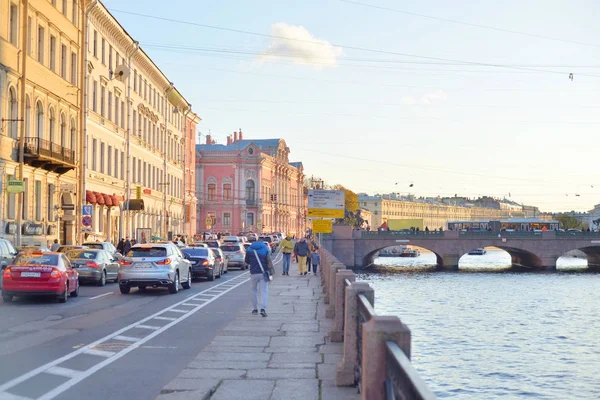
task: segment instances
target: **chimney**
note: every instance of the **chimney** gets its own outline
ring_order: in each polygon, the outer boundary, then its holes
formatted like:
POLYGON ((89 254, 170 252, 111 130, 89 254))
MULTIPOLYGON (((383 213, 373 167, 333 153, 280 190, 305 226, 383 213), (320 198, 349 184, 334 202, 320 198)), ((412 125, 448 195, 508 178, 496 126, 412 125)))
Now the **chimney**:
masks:
POLYGON ((232 144, 232 138, 231 136, 227 136, 227 144, 228 146, 232 144))
POLYGON ((236 131, 234 131, 234 140, 233 138, 234 143, 238 141, 238 132, 236 131))
POLYGON ((206 135, 206 144, 208 145, 212 144, 212 140, 211 135, 206 135))
POLYGON ((211 145, 212 143, 213 145, 216 144, 216 140, 212 139, 211 145))
POLYGON ((243 140, 243 134, 241 128, 239 130, 239 140, 243 140))

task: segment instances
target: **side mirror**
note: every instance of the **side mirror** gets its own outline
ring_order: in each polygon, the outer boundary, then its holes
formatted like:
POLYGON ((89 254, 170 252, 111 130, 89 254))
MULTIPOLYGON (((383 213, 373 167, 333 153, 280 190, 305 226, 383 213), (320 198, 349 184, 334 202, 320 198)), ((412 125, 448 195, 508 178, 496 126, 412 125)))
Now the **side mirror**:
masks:
POLYGON ((187 254, 183 254, 184 258, 184 259, 189 260, 189 255, 187 254))

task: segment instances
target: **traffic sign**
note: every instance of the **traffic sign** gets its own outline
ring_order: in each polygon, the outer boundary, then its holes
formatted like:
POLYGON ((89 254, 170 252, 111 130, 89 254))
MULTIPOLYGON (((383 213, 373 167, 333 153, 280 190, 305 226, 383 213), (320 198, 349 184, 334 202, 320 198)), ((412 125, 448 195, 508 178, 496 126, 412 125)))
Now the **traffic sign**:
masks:
POLYGON ((307 217, 333 218, 344 218, 345 202, 345 192, 342 190, 309 190, 308 195, 308 208, 307 217))
POLYGON ((7 181, 7 190, 6 188, 7 193, 21 193, 25 191, 25 188, 24 181, 16 180, 11 180, 7 181))
POLYGON ((92 223, 92 219, 91 216, 87 215, 86 215, 82 217, 82 225, 85 227, 91 227, 92 223))
POLYGON ((332 233, 332 220, 327 220, 323 219, 325 220, 313 220, 312 223, 312 229, 313 233, 332 233))
POLYGON ((258 222, 256 226, 258 227, 256 228, 260 230, 261 228, 262 230, 262 223, 260 222, 258 222))
POLYGON ((82 215, 85 216, 91 216, 93 212, 93 206, 91 205, 83 205, 82 208, 82 215))

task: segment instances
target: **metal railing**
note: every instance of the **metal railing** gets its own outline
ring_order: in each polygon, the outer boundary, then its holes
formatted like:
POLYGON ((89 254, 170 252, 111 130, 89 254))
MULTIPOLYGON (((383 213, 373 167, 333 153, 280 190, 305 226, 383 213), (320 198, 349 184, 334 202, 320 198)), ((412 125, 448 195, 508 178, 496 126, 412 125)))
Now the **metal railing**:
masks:
POLYGON ((406 237, 433 238, 439 238, 444 236, 444 231, 418 231, 402 230, 400 231, 361 231, 361 238, 378 238, 376 239, 391 237, 389 238, 406 237))
POLYGON ((572 238, 577 238, 596 237, 600 237, 600 232, 596 232, 590 231, 591 232, 583 231, 555 231, 555 233, 557 237, 572 238))
POLYGON ((75 165, 75 151, 69 149, 58 144, 36 137, 26 137, 24 140, 24 154, 27 156, 41 156, 52 159, 61 161, 65 163, 75 165))
POLYGON ((463 238, 493 238, 498 239, 503 237, 520 238, 525 238, 540 239, 543 237, 542 232, 528 231, 464 231, 460 231, 459 236, 463 238))

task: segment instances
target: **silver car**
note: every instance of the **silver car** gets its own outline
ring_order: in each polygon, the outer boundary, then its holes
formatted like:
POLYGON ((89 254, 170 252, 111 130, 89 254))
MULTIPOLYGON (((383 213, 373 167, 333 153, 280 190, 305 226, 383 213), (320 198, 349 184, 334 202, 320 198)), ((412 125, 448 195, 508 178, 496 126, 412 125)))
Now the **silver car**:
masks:
POLYGON ((105 250, 93 249, 83 249, 81 250, 70 250, 66 254, 70 261, 73 268, 77 269, 79 276, 79 282, 93 282, 100 286, 105 286, 108 279, 117 282, 118 276, 119 261, 112 254, 105 250))
POLYGON ((142 291, 149 287, 167 287, 170 293, 174 294, 178 292, 180 284, 185 289, 191 288, 192 277, 191 264, 176 245, 172 243, 162 244, 137 244, 133 246, 126 256, 121 259, 118 277, 119 287, 122 294, 129 294, 131 287, 137 287, 142 291))
POLYGON ((230 267, 235 266, 244 269, 246 268, 245 257, 246 252, 242 243, 241 242, 233 243, 226 242, 221 245, 221 249, 224 255, 227 262, 227 266, 230 267))

